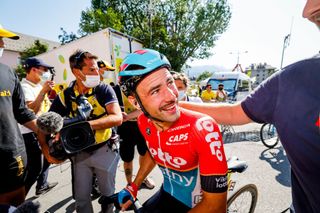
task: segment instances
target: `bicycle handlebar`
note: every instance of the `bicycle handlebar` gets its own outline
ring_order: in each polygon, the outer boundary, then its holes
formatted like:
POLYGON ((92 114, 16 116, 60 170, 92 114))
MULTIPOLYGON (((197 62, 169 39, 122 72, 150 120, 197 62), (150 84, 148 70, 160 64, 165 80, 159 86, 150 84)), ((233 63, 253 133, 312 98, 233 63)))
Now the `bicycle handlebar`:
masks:
MULTIPOLYGON (((118 193, 116 193, 110 196, 105 196, 103 195, 99 198, 98 203, 101 204, 102 208, 103 208, 109 205, 110 204, 115 204, 113 205, 117 208, 115 209, 121 210, 120 203, 119 205, 118 198, 118 193)), ((142 210, 143 208, 141 204, 137 198, 134 203, 127 209, 125 210, 127 211, 132 210, 136 213, 142 213, 142 210)), ((125 202, 129 200, 129 196, 128 198, 125 198, 125 202)))

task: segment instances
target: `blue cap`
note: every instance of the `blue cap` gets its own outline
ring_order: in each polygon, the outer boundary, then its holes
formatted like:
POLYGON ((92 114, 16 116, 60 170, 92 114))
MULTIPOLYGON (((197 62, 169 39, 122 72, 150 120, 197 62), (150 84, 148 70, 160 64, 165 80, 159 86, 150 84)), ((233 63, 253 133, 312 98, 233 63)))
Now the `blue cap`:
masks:
POLYGON ((53 67, 45 63, 40 59, 34 58, 28 58, 25 62, 25 66, 28 68, 35 67, 39 67, 41 66, 49 69, 52 68, 53 68, 53 67))

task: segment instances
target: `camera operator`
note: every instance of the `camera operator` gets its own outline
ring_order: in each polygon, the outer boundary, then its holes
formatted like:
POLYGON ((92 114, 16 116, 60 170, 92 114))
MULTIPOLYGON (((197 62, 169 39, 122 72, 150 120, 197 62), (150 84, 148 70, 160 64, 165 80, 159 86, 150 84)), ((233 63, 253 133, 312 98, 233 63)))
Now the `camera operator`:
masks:
MULTIPOLYGON (((113 194, 115 189, 115 177, 119 156, 118 152, 114 150, 110 144, 112 132, 111 128, 122 124, 122 114, 114 90, 108 85, 101 82, 96 61, 97 57, 88 52, 77 50, 69 59, 71 69, 76 79, 63 92, 59 93, 57 98, 53 102, 50 111, 54 111, 64 117, 76 118, 79 120, 87 120, 94 132, 95 136, 95 144, 92 146, 71 156, 73 184, 73 194, 76 201, 76 211, 79 212, 89 213, 93 212, 90 195, 92 183, 92 173, 96 174, 100 191, 104 195, 109 196, 113 194), (79 100, 83 103, 86 99, 89 103, 89 107, 85 104, 79 104, 79 100)), ((103 212, 112 212, 114 206, 110 205, 108 209, 104 209, 103 212)))
MULTIPOLYGON (((47 93, 51 90, 55 83, 51 79, 51 74, 49 69, 54 68, 45 63, 41 60, 36 58, 28 58, 25 62, 23 66, 26 71, 26 78, 23 78, 21 82, 21 86, 25 95, 25 99, 27 107, 32 110, 35 114, 40 115, 43 113, 48 111, 51 103, 48 98, 47 93)), ((23 136, 26 148, 27 154, 27 173, 25 185, 26 193, 27 194, 33 184, 37 181, 36 188, 36 196, 46 193, 58 184, 57 182, 52 183, 48 183, 47 180, 50 165, 47 160, 43 157, 42 153, 39 147, 37 136, 33 131, 21 125, 20 124, 20 129, 23 136)))

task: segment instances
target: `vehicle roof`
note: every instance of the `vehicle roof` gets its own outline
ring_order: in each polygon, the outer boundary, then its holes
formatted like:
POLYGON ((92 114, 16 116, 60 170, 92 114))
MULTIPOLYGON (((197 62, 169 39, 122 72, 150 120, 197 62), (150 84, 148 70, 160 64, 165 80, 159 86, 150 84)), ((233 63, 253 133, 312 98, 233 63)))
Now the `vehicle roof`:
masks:
POLYGON ((227 79, 237 79, 246 80, 250 80, 250 77, 245 74, 241 72, 216 72, 209 78, 212 79, 216 79, 220 80, 227 79))

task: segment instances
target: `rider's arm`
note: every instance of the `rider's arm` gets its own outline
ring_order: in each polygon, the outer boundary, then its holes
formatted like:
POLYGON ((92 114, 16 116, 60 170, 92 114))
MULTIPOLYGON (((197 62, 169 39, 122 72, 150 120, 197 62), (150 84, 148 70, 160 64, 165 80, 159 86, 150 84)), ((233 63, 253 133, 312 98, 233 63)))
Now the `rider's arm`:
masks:
POLYGON ((243 110, 240 103, 238 104, 228 104, 198 103, 186 102, 182 101, 178 103, 182 107, 190 110, 197 111, 202 113, 207 114, 216 120, 218 124, 240 125, 252 122, 251 120, 246 114, 243 110))
POLYGON ((189 211, 189 213, 194 213, 199 212, 203 213, 206 212, 225 213, 226 211, 226 204, 227 192, 219 193, 211 193, 203 191, 202 198, 201 202, 196 205, 196 206, 189 211))
MULTIPOLYGON (((153 169, 154 168, 156 164, 154 160, 151 156, 148 150, 144 156, 142 156, 140 166, 138 172, 134 181, 133 182, 137 187, 138 189, 139 187, 143 181, 153 169)), ((129 200, 127 202, 121 205, 121 210, 124 211, 133 203, 131 202, 133 201, 129 200)))
POLYGON ((153 169, 154 168, 156 164, 154 160, 151 156, 151 155, 148 150, 144 156, 141 156, 141 161, 139 169, 135 179, 133 182, 138 186, 140 186, 143 181, 153 169))

